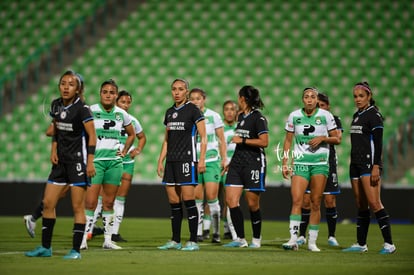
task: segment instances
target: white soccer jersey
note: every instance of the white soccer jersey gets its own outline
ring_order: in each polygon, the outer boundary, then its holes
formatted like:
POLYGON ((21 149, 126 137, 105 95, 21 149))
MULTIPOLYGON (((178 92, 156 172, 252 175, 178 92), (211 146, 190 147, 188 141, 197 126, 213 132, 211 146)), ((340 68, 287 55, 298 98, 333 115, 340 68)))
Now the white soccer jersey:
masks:
POLYGON ((225 124, 224 127, 224 135, 227 147, 227 164, 230 163, 232 157, 234 153, 236 148, 236 144, 232 142, 232 139, 235 133, 235 128, 236 130, 237 123, 233 123, 233 125, 229 125, 225 124))
POLYGON ((318 148, 311 148, 308 142, 315 137, 320 136, 329 136, 328 132, 337 128, 333 115, 328 111, 318 108, 313 115, 309 116, 301 109, 296 110, 291 113, 290 114, 286 123, 285 130, 289 132, 293 132, 295 137, 294 152, 288 152, 289 156, 293 156, 294 164, 313 165, 320 165, 328 163, 329 155, 329 145, 325 143, 321 144, 318 148))
MULTIPOLYGON (((135 133, 136 135, 144 131, 140 123, 137 118, 128 113, 131 119, 131 122, 135 130, 135 133)), ((134 141, 132 145, 130 147, 128 151, 126 156, 124 157, 123 162, 124 164, 129 163, 134 163, 135 159, 132 158, 128 155, 132 152, 131 151, 135 149, 135 138, 134 141)), ((128 136, 125 130, 126 129, 123 129, 121 138, 120 139, 121 142, 120 147, 120 151, 122 151, 123 150, 128 136)))
MULTIPOLYGON (((129 114, 129 116, 131 120, 131 122, 135 130, 135 133, 136 135, 142 132, 143 130, 143 129, 140 123, 137 118, 129 114)), ((123 149, 128 136, 124 128, 121 134, 122 135, 120 141, 121 141, 121 145, 120 150, 122 151, 123 149)), ((131 146, 128 151, 128 154, 133 150, 135 149, 135 139, 134 142, 131 146)))
MULTIPOLYGON (((217 112, 212 111, 211 109, 205 108, 204 116, 205 118, 206 132, 207 138, 208 144, 207 142, 206 158, 205 162, 210 162, 219 160, 220 156, 219 155, 219 145, 218 140, 216 134, 216 129, 220 128, 225 126, 220 116, 217 112)), ((197 146, 197 154, 199 157, 200 149, 200 143, 198 139, 197 146)))
POLYGON ((96 130, 97 142, 95 154, 95 160, 112 160, 121 158, 117 155, 117 151, 121 148, 121 136, 125 126, 131 125, 131 119, 128 113, 122 109, 116 106, 108 113, 100 104, 95 104, 90 107, 93 114, 95 127, 96 130))

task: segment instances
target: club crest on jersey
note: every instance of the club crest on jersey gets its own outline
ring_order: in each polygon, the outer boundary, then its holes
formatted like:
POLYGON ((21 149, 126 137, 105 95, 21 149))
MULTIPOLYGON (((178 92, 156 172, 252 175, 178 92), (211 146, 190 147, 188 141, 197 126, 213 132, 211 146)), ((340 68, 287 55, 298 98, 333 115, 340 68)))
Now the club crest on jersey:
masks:
POLYGON ((240 123, 240 126, 242 126, 246 123, 245 122, 243 119, 240 123))
POLYGON ((360 117, 356 117, 354 120, 354 122, 357 122, 359 118, 360 117))
POLYGON ((66 118, 67 116, 67 115, 66 111, 62 111, 60 114, 60 117, 62 120, 66 118))
POLYGON ((178 113, 176 112, 175 111, 172 115, 173 120, 174 119, 178 117, 178 113))
POLYGON ((315 123, 316 125, 320 125, 321 123, 321 118, 320 117, 316 117, 315 119, 315 123))
POLYGON ((118 112, 115 116, 115 118, 117 121, 121 121, 122 119, 121 120, 121 116, 118 112))

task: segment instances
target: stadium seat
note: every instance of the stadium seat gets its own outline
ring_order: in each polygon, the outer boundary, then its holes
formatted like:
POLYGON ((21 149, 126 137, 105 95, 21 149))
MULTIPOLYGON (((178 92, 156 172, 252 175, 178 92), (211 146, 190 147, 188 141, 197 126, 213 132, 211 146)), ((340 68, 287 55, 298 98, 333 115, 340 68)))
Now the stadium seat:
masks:
MULTIPOLYGON (((345 131, 344 135, 348 135, 351 117, 355 110, 352 94, 352 87, 356 82, 366 80, 373 86, 378 104, 385 117, 385 136, 389 137, 411 112, 412 100, 400 100, 404 98, 411 99, 414 85, 413 43, 411 26, 414 19, 413 6, 410 1, 389 2, 385 0, 355 3, 341 0, 334 3, 327 2, 289 1, 243 1, 229 2, 168 2, 146 1, 95 46, 90 48, 69 67, 79 71, 85 78, 87 102, 91 104, 99 102, 99 86, 106 78, 114 78, 120 86, 133 93, 133 110, 141 121, 148 138, 147 146, 136 166, 136 179, 142 181, 160 181, 156 175, 156 164, 164 131, 162 122, 165 109, 172 105, 169 84, 177 77, 188 78, 191 87, 199 86, 208 91, 208 106, 220 113, 223 101, 230 98, 236 100, 238 90, 242 85, 251 84, 259 88, 266 107, 263 111, 268 116, 272 143, 268 150, 269 165, 268 182, 281 182, 281 175, 273 173, 270 167, 277 164, 271 151, 277 142, 284 142, 284 122, 290 112, 301 106, 301 93, 305 86, 316 86, 329 95, 332 103, 333 113, 341 117, 345 131)), ((32 36, 34 29, 48 29, 40 34, 45 37, 45 41, 53 41, 57 34, 50 29, 61 30, 69 23, 92 9, 94 4, 78 0, 66 3, 43 1, 30 2, 27 7, 15 1, 2 8, 8 12, 0 14, 2 22, 7 22, 9 39, 3 39, 5 45, 17 45, 8 57, 2 50, 0 68, 1 72, 9 71, 25 60, 28 51, 35 50, 39 46, 32 36), (19 31, 26 17, 31 19, 30 25, 25 27, 26 32, 19 31), (79 13, 66 12, 75 8, 79 13), (55 14, 56 8, 63 10, 55 14)), ((0 165, 0 175, 12 178, 19 176, 25 177, 44 178, 50 168, 48 161, 49 140, 43 134, 48 121, 39 109, 39 103, 59 95, 55 85, 61 72, 57 72, 39 93, 37 99, 29 100, 25 105, 17 106, 12 115, 0 117, 0 127, 4 127, 16 120, 23 129, 14 129, 10 134, 14 137, 19 130, 26 132, 23 141, 41 144, 42 150, 32 146, 29 153, 37 160, 24 166, 23 173, 17 174, 10 163, 0 165), (33 115, 26 119, 25 111, 30 111, 33 115)), ((350 146, 348 138, 344 138, 338 149, 340 182, 348 182, 347 170, 350 146)), ((25 146, 19 142, 12 147, 19 152, 19 158, 24 159, 25 146)), ((0 140, 13 138, 0 136, 0 140)))
POLYGON ((2 22, 6 22, 7 28, 1 28, 8 31, 4 34, 7 39, 2 39, 2 43, 6 43, 0 49, 0 56, 5 57, 6 62, 0 62, 0 74, 3 75, 10 72, 20 70, 23 63, 27 58, 46 43, 53 43, 59 38, 58 35, 73 21, 91 12, 91 7, 89 2, 85 1, 55 2, 41 0, 29 2, 22 1, 6 2, 2 2, 0 5, 2 12, 2 22))

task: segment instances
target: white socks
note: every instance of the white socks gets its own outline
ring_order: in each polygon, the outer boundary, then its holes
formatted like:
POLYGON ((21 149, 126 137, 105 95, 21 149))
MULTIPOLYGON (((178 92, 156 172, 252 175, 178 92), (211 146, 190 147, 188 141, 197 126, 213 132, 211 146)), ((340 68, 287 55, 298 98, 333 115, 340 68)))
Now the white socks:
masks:
POLYGON ((289 243, 296 243, 299 233, 300 221, 294 220, 291 219, 289 225, 290 238, 289 243))
POLYGON ((114 216, 114 212, 112 211, 102 211, 102 218, 104 229, 104 243, 111 242, 112 232, 112 228, 114 216))
POLYGON ((218 199, 216 199, 216 200, 212 202, 208 202, 208 207, 209 205, 211 219, 213 230, 213 234, 219 234, 220 232, 220 211, 221 211, 218 199))
POLYGON ((197 232, 197 236, 202 236, 203 234, 203 227, 204 209, 204 205, 202 200, 196 200, 196 205, 198 212, 199 217, 198 224, 197 232))
POLYGON ((112 230, 112 234, 118 234, 120 225, 123 219, 125 206, 125 197, 116 197, 115 201, 114 202, 114 214, 115 216, 113 225, 112 230))

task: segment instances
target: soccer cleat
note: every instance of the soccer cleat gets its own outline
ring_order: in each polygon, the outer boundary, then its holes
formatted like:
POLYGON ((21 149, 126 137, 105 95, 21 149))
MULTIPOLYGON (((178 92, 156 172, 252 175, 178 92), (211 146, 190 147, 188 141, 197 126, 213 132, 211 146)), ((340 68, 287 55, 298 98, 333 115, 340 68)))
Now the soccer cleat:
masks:
POLYGON ((210 230, 203 230, 203 237, 202 235, 203 239, 209 239, 210 237, 209 233, 210 235, 210 230))
POLYGON ((289 242, 285 243, 282 245, 283 249, 287 250, 291 250, 296 251, 299 249, 299 245, 295 242, 289 242))
POLYGON ((200 249, 197 243, 195 242, 190 241, 186 243, 185 247, 181 248, 182 251, 198 251, 200 249))
POLYGON ((237 238, 237 239, 231 242, 224 245, 222 246, 225 247, 239 247, 241 248, 248 247, 248 244, 246 240, 244 239, 237 238))
POLYGON ((113 242, 127 242, 127 240, 126 240, 123 238, 122 238, 120 234, 112 234, 111 239, 113 242))
POLYGON ((296 242, 298 246, 302 246, 302 245, 306 244, 306 238, 304 236, 300 236, 297 240, 296 242))
POLYGON ((335 237, 332 236, 328 238, 328 245, 333 246, 339 246, 339 244, 335 237))
POLYGON ((198 235, 197 238, 197 242, 203 242, 203 240, 204 240, 202 235, 198 235))
POLYGON ((75 260, 77 259, 81 259, 81 254, 75 250, 73 249, 71 250, 69 250, 71 251, 62 258, 65 259, 71 259, 75 260))
POLYGON ((320 252, 320 249, 315 245, 317 244, 308 244, 308 250, 312 251, 313 252, 320 252))
POLYGON ((52 248, 46 248, 42 246, 39 246, 34 249, 34 250, 26 252, 25 255, 25 256, 30 257, 51 257, 52 255, 52 248))
POLYGON ((106 241, 108 242, 104 242, 102 247, 105 249, 115 250, 119 250, 123 248, 117 245, 111 241, 106 241))
POLYGON ((252 241, 250 245, 249 244, 249 248, 260 248, 261 246, 261 238, 252 238, 252 241))
POLYGON ((212 241, 212 243, 221 243, 221 240, 219 234, 213 234, 212 241))
POLYGON ((362 246, 357 243, 347 248, 342 250, 344 252, 367 252, 368 250, 368 248, 366 244, 362 246))
POLYGON ((93 237, 93 236, 92 232, 85 233, 87 234, 87 240, 91 240, 93 237))
POLYGON ((390 254, 394 253, 396 250, 396 248, 394 244, 384 243, 384 245, 382 249, 380 250, 379 254, 384 254, 382 255, 390 254))
POLYGON ((169 241, 165 244, 161 246, 158 247, 158 249, 162 250, 166 250, 173 249, 180 250, 182 247, 181 243, 177 243, 177 242, 170 240, 172 241, 169 241))
POLYGON ((92 234, 93 238, 94 236, 103 235, 104 233, 104 229, 100 227, 95 226, 92 231, 92 234))
POLYGON ((36 222, 32 220, 32 215, 25 215, 24 218, 25 226, 27 231, 30 236, 30 237, 34 238, 35 236, 35 234, 36 222))

